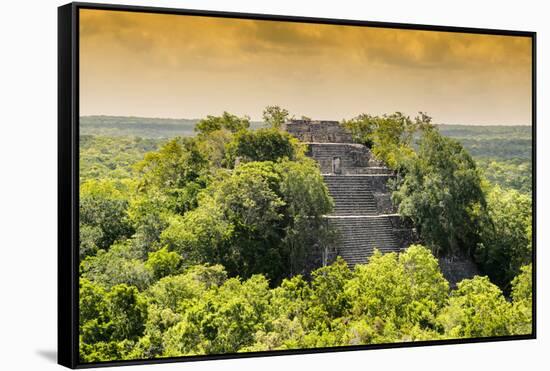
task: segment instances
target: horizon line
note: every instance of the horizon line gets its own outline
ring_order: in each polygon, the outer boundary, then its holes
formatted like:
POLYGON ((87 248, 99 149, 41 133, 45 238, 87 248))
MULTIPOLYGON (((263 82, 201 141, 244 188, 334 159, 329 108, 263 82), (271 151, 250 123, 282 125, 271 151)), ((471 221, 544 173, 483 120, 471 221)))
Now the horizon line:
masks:
MULTIPOLYGON (((90 114, 92 115, 80 115, 78 119, 93 117, 100 117, 123 118, 152 119, 155 120, 165 120, 180 121, 184 120, 189 121, 199 121, 205 118, 193 118, 177 117, 145 116, 123 115, 90 114)), ((433 125, 440 126, 444 125, 449 126, 477 126, 484 127, 482 126, 495 127, 501 126, 508 127, 514 127, 518 126, 525 127, 533 127, 532 123, 522 124, 518 123, 510 124, 486 124, 464 123, 436 123, 433 125)), ((311 121, 335 121, 340 122, 343 120, 325 119, 313 119, 312 117, 311 121)), ((250 119, 250 122, 259 123, 266 123, 262 120, 258 120, 250 119)))

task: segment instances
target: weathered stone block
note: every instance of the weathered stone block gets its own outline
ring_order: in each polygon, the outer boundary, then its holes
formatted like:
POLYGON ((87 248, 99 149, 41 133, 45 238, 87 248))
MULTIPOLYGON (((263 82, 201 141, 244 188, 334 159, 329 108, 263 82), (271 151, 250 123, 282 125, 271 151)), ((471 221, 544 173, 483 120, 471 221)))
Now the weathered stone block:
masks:
POLYGON ((304 142, 340 143, 353 143, 351 133, 344 128, 336 121, 318 121, 296 120, 292 120, 284 124, 286 131, 300 140, 304 142))
POLYGON ((309 144, 305 155, 317 160, 330 194, 335 202, 335 207, 331 215, 326 216, 328 224, 336 231, 337 241, 334 248, 330 250, 325 249, 321 255, 310 260, 312 264, 326 264, 334 260, 338 255, 343 257, 350 266, 366 262, 376 248, 384 252, 399 252, 416 240, 416 233, 410 225, 406 225, 395 212, 388 186, 388 180, 394 177, 393 173, 379 161, 374 158, 371 152, 366 146, 352 142, 351 134, 335 121, 313 121, 295 120, 285 124, 287 131, 300 140, 309 144))

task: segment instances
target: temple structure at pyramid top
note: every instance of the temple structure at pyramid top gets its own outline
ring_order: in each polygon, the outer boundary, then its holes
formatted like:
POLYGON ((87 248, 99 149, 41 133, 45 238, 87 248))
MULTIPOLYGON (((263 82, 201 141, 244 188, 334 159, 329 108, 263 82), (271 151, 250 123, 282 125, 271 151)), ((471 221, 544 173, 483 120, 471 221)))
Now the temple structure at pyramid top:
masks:
POLYGON ((352 143, 353 139, 351 133, 341 126, 338 121, 323 121, 301 120, 292 120, 285 123, 287 132, 291 134, 302 142, 339 143, 352 143))

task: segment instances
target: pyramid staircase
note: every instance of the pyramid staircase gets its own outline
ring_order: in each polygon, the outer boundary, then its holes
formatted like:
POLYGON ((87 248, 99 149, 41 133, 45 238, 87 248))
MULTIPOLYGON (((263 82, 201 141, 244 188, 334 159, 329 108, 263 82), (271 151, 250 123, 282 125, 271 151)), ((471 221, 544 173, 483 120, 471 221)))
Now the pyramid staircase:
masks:
POLYGON ((337 175, 325 174, 324 178, 330 194, 334 201, 335 206, 332 214, 326 217, 329 222, 337 231, 339 235, 337 252, 350 266, 367 262, 369 256, 373 254, 375 248, 383 252, 399 251, 399 242, 394 234, 392 224, 389 216, 379 214, 377 204, 370 187, 369 177, 374 175, 337 175))
POLYGON ((392 224, 398 218, 390 201, 390 196, 386 186, 387 180, 393 176, 393 172, 373 157, 369 149, 364 145, 352 142, 352 135, 336 121, 319 121, 293 120, 285 124, 286 130, 301 141, 308 145, 307 155, 318 162, 329 192, 334 201, 334 208, 332 213, 326 216, 327 221, 337 232, 338 238, 333 255, 340 256, 351 266, 366 263, 376 248, 384 253, 400 251, 404 244, 398 234, 400 229, 392 224))

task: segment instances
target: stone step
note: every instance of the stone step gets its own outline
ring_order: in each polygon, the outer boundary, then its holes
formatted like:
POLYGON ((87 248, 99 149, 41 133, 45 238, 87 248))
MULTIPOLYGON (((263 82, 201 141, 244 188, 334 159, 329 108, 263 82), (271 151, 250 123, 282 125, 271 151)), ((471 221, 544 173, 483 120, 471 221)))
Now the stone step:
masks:
POLYGON ((376 202, 372 199, 371 200, 367 199, 368 195, 362 196, 364 195, 359 195, 350 200, 351 199, 340 197, 337 195, 331 194, 331 195, 337 204, 343 205, 354 206, 352 205, 363 204, 372 205, 376 206, 376 202))
POLYGON ((373 193, 367 191, 349 192, 343 192, 335 191, 329 187, 328 188, 330 193, 333 198, 339 198, 343 202, 347 202, 349 203, 357 200, 358 199, 362 199, 376 204, 373 193))
POLYGON ((345 205, 347 204, 339 204, 337 200, 335 200, 335 206, 334 210, 347 211, 351 212, 362 211, 365 213, 363 214, 358 214, 358 216, 363 215, 377 215, 376 205, 374 205, 367 203, 357 202, 351 205, 351 204, 345 205))
POLYGON ((393 173, 389 171, 385 170, 381 170, 368 167, 367 168, 351 167, 347 167, 344 172, 345 176, 356 175, 384 175, 388 176, 393 175, 393 173))
POLYGON ((347 217, 339 218, 334 216, 327 219, 332 226, 339 232, 339 241, 337 245, 337 253, 351 266, 358 264, 366 263, 376 248, 382 252, 386 252, 399 251, 399 247, 393 232, 392 226, 389 217, 385 216, 361 217, 347 217))
MULTIPOLYGON (((359 204, 364 204, 369 205, 376 206, 376 202, 373 199, 369 200, 368 197, 370 196, 365 196, 359 195, 350 200, 345 198, 339 197, 338 196, 338 195, 331 194, 336 204, 347 205, 351 206, 359 204)), ((376 209, 373 210, 376 211, 376 209)))
POLYGON ((350 210, 338 209, 334 209, 333 211, 333 215, 340 216, 349 216, 368 215, 375 215, 377 214, 373 212, 369 214, 366 210, 365 212, 366 207, 365 209, 350 210))
POLYGON ((367 201, 369 201, 375 203, 374 195, 370 192, 362 190, 358 190, 357 192, 352 192, 348 191, 344 192, 339 191, 329 188, 329 190, 332 196, 340 198, 342 202, 346 202, 350 203, 355 200, 353 199, 359 198, 363 198, 367 201))
POLYGON ((376 248, 382 252, 400 251, 389 216, 379 215, 378 204, 372 189, 373 185, 377 185, 378 192, 376 197, 380 198, 380 185, 393 176, 393 172, 376 161, 371 161, 369 150, 358 145, 334 144, 311 144, 310 149, 310 155, 320 163, 322 169, 330 171, 333 157, 340 157, 343 174, 323 174, 324 180, 330 194, 334 201, 334 209, 332 214, 327 217, 328 222, 339 232, 339 240, 337 244, 337 253, 351 266, 358 264, 366 263, 376 248), (358 162, 366 166, 357 166, 358 162), (357 162, 357 158, 362 160, 357 162))
POLYGON ((336 203, 333 213, 334 214, 338 209, 338 211, 354 213, 352 212, 363 212, 362 214, 358 214, 358 216, 363 215, 377 215, 376 205, 374 205, 366 203, 355 203, 352 205, 344 205, 336 203))
POLYGON ((370 182, 374 178, 381 177, 385 179, 388 179, 392 177, 392 175, 368 174, 343 174, 323 173, 322 175, 324 176, 326 181, 350 182, 370 182))
POLYGON ((333 190, 333 191, 345 193, 354 193, 358 191, 370 192, 370 185, 367 183, 363 184, 353 183, 347 183, 343 182, 339 183, 330 182, 326 182, 324 183, 333 190))
POLYGON ((341 192, 333 190, 329 186, 329 192, 333 198, 339 198, 342 202, 353 203, 357 198, 363 199, 370 202, 375 203, 374 195, 370 192, 365 191, 351 192, 341 192))
POLYGON ((374 215, 378 213, 377 204, 373 194, 369 189, 369 178, 358 176, 334 176, 326 175, 324 177, 327 187, 335 205, 333 215, 374 215))

